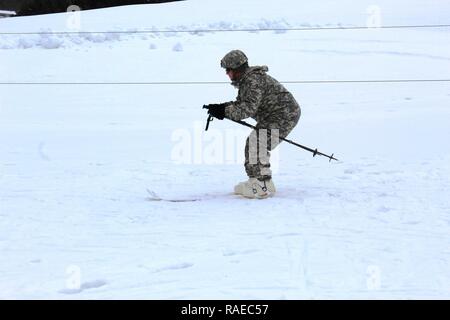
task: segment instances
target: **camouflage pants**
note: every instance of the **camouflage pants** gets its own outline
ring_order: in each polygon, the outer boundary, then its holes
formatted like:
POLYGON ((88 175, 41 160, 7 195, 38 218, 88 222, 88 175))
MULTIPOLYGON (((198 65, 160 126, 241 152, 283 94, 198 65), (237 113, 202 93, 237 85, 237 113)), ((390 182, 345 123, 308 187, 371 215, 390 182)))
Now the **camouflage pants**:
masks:
POLYGON ((257 123, 256 127, 257 129, 252 131, 246 141, 245 152, 245 169, 249 178, 257 178, 260 180, 264 180, 271 179, 272 175, 270 167, 270 152, 282 142, 281 138, 286 138, 288 135, 297 124, 299 120, 301 112, 298 106, 292 110, 294 111, 284 113, 266 120, 257 123))

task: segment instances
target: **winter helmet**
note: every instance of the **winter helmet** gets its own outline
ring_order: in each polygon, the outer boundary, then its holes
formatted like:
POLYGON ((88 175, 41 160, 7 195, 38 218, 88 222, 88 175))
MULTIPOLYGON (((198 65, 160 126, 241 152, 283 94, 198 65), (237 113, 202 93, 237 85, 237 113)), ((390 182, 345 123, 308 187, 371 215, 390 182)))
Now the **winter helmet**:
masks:
POLYGON ((242 51, 238 50, 233 50, 231 51, 225 55, 221 61, 221 67, 224 68, 236 69, 248 62, 248 58, 247 57, 242 51))

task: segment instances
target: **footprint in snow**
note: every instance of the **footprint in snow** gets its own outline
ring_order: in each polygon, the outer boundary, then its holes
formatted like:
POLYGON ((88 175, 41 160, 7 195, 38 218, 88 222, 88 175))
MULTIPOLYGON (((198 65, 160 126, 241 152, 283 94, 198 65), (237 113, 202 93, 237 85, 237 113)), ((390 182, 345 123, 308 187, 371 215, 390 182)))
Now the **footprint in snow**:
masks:
POLYGON ((249 250, 236 251, 230 250, 226 250, 228 251, 223 252, 223 256, 227 257, 229 256, 244 255, 251 254, 257 252, 258 252, 258 250, 252 249, 247 249, 249 250))
POLYGON ((99 288, 107 284, 107 282, 103 280, 93 280, 95 281, 86 282, 82 283, 79 288, 75 288, 65 289, 60 290, 57 292, 64 294, 76 294, 80 293, 85 290, 99 288))
POLYGON ((32 259, 34 260, 30 260, 29 262, 34 264, 41 263, 41 259, 32 259))
POLYGON ((180 264, 176 264, 170 265, 160 268, 154 270, 153 273, 157 273, 167 271, 173 270, 177 270, 189 268, 193 266, 195 264, 191 263, 178 263, 180 264))
POLYGON ((377 210, 378 212, 385 213, 391 211, 391 208, 384 206, 380 206, 377 210))

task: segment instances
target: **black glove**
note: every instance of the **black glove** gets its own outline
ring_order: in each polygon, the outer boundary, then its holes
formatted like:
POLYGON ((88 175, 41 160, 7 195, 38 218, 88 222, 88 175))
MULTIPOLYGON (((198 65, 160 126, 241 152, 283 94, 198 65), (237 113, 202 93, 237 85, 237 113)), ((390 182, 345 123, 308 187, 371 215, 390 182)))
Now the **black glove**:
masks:
POLYGON ((229 103, 222 103, 220 104, 210 104, 205 106, 208 110, 208 114, 209 114, 216 118, 220 120, 223 120, 225 116, 225 107, 229 105, 229 103))

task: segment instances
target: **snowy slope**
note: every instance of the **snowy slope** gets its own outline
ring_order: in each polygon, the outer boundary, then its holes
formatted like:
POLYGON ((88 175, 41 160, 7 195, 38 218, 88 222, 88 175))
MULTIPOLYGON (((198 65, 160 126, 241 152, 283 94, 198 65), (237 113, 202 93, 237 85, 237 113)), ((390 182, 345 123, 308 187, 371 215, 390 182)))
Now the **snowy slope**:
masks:
MULTIPOLYGON (((230 194, 235 183, 245 179, 242 163, 243 143, 248 130, 226 121, 214 121, 206 134, 202 104, 232 100, 237 93, 229 84, 197 85, 0 85, 0 298, 77 299, 180 299, 411 298, 450 298, 450 164, 450 88, 446 82, 406 83, 286 84, 302 105, 302 119, 289 138, 338 157, 341 161, 334 164, 288 145, 281 145, 273 159, 275 182, 279 191, 275 197, 260 201, 245 200, 230 194), (166 199, 200 199, 192 202, 148 201, 147 189, 166 199)), ((248 54, 251 64, 268 64, 272 76, 284 80, 450 79, 449 28, 429 29, 395 29, 252 32, 52 34, 0 34, 0 83, 13 82, 101 82, 228 81, 218 61, 230 49, 240 48, 248 54)), ((377 11, 383 25, 449 24, 450 5, 440 1, 379 1, 376 9, 371 1, 349 2, 317 1, 313 4, 289 0, 275 2, 190 0, 182 2, 148 6, 133 6, 82 12, 75 29, 72 13, 0 20, 0 32, 23 32, 175 30, 290 28, 324 26, 365 26, 377 11)))

